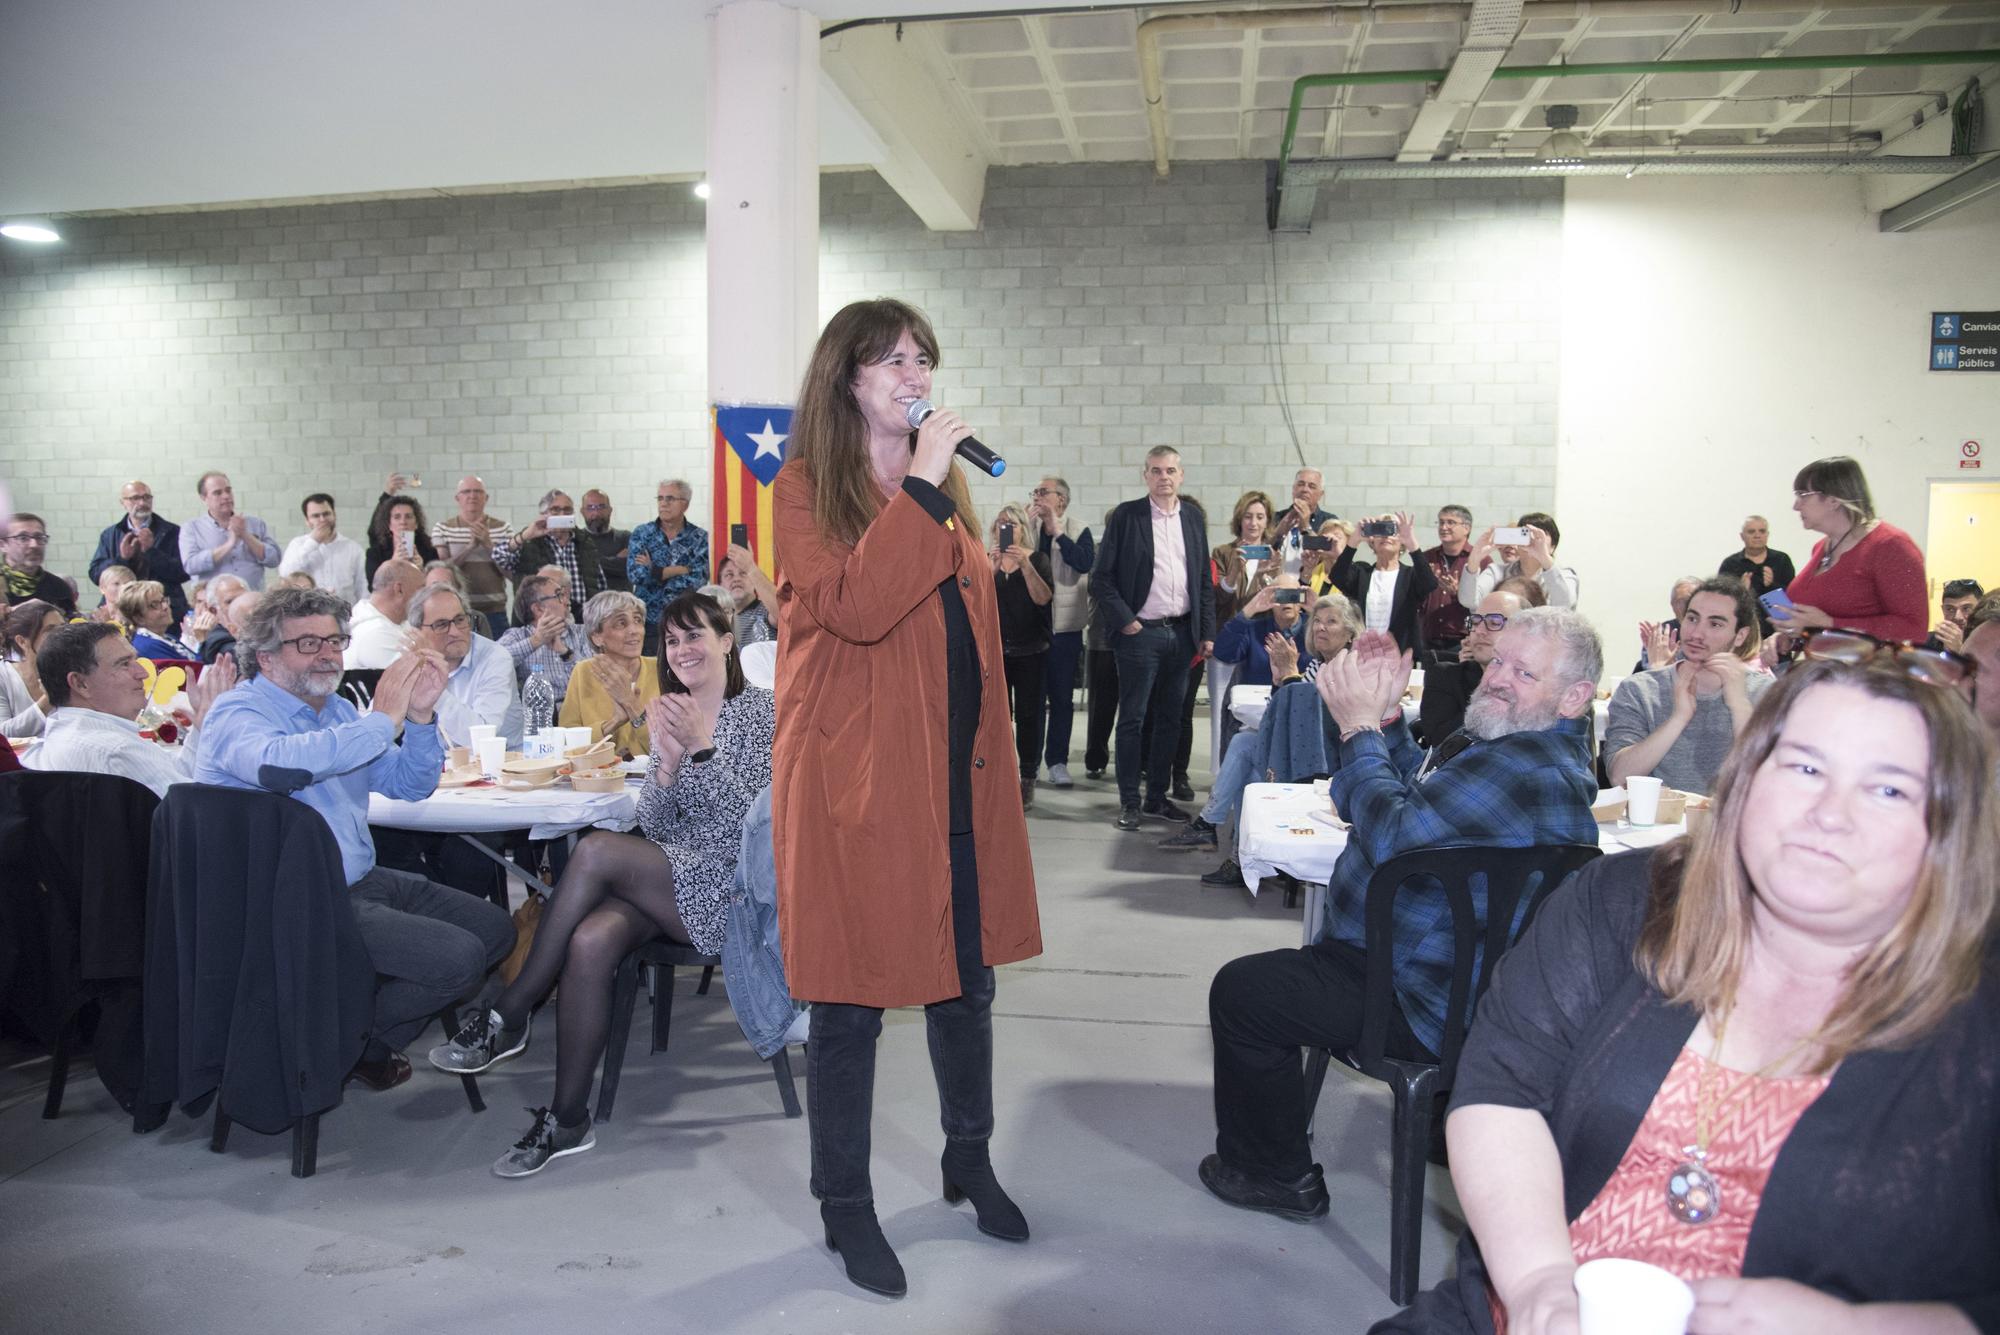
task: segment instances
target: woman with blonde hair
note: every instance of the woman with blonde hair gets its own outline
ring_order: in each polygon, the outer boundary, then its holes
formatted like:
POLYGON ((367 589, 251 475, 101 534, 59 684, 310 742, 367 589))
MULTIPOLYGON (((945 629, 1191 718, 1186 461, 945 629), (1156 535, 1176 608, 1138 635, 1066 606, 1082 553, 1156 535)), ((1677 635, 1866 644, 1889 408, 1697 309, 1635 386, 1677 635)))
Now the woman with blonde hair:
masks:
POLYGON ((1653 1263, 1691 1283, 1696 1297, 1689 1333, 2000 1330, 2000 968, 1994 932, 2000 819, 1991 742, 1953 685, 1973 669, 1966 661, 1830 631, 1807 639, 1804 662, 1768 690, 1722 770, 1706 827, 1661 848, 1602 858, 1554 893, 1500 966, 1462 1049, 1447 1128, 1454 1183, 1469 1226, 1454 1277, 1376 1331, 1575 1331, 1578 1264, 1609 1255, 1653 1263))
POLYGON ((175 636, 175 618, 165 587, 159 581, 137 580, 123 586, 119 591, 116 604, 120 621, 127 631, 138 657, 156 661, 172 660, 198 663, 200 653, 175 636))
POLYGON ((1793 508, 1805 526, 1824 535, 1785 591, 1791 606, 1773 610, 1773 621, 1787 650, 1804 629, 1838 627, 1907 642, 1922 642, 1928 631, 1928 589, 1922 552, 1906 532, 1878 518, 1869 486, 1858 461, 1844 455, 1811 462, 1795 476, 1793 508))

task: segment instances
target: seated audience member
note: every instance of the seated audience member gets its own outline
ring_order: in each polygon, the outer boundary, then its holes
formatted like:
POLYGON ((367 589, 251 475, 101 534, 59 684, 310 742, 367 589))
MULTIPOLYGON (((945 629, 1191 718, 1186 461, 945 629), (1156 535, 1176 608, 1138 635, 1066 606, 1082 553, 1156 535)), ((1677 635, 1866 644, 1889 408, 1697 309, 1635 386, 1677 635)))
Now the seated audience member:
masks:
POLYGON ((1794 477, 1794 507, 1805 527, 1824 535, 1786 591, 1792 605, 1772 615, 1786 651, 1801 631, 1838 626, 1892 641, 1919 642, 1925 637, 1928 598, 1923 554, 1906 532, 1876 517, 1872 495, 1860 465, 1852 458, 1841 456, 1811 462, 1794 477))
MULTIPOLYGON (((491 553, 496 566, 511 578, 518 578, 518 571, 537 571, 551 563, 562 569, 570 585, 573 616, 583 619, 583 604, 602 590, 602 562, 591 533, 577 526, 574 502, 567 493, 555 488, 540 498, 537 518, 514 535, 496 540, 491 553)), ((640 550, 647 526, 641 526, 629 539, 634 561, 647 555, 640 550)), ((632 576, 635 589, 643 583, 636 571, 632 576)), ((699 568, 690 584, 699 584, 699 568)), ((704 536, 701 550, 707 550, 704 536)))
POLYGON ((1467 615, 1459 659, 1453 663, 1440 663, 1426 673, 1417 726, 1418 740, 1426 747, 1437 747, 1463 726, 1465 711, 1491 660, 1498 636, 1513 618, 1529 607, 1517 590, 1497 589, 1482 599, 1477 610, 1467 615))
POLYGON ((410 603, 423 584, 420 571, 408 562, 390 561, 377 568, 371 580, 373 593, 353 608, 350 639, 343 661, 347 670, 383 670, 403 655, 408 637, 405 625, 410 603))
MULTIPOLYGON (((1310 681, 1324 663, 1344 652, 1363 631, 1359 613, 1343 595, 1332 591, 1317 602, 1305 627, 1305 653, 1293 637, 1272 631, 1266 645, 1275 692, 1296 687, 1310 690, 1310 681)), ((1174 850, 1217 849, 1221 824, 1235 817, 1244 787, 1265 779, 1269 737, 1260 730, 1239 730, 1227 742, 1223 761, 1216 766, 1210 801, 1175 834, 1159 842, 1159 847, 1174 850)), ((1201 878, 1206 885, 1241 885, 1241 871, 1232 857, 1220 869, 1201 878)), ((1295 776, 1285 775, 1280 781, 1290 781, 1295 776)))
POLYGON ((1681 623, 1686 614, 1689 597, 1705 582, 1701 576, 1689 575, 1676 580, 1670 590, 1671 621, 1656 623, 1642 620, 1639 624, 1639 655, 1632 672, 1640 673, 1664 667, 1675 661, 1679 654, 1679 635, 1681 623))
MULTIPOLYGON (((1531 847, 1598 842, 1590 807, 1597 790, 1584 727, 1602 667, 1601 642, 1586 620, 1568 609, 1543 608, 1518 613, 1501 634, 1459 735, 1425 758, 1402 722, 1400 702, 1410 668, 1388 635, 1367 631, 1355 651, 1322 668, 1315 683, 1339 732, 1339 766, 1331 777, 1332 801, 1353 828, 1328 885, 1325 916, 1312 946, 1243 957, 1222 968, 1210 990, 1218 1151, 1202 1161, 1198 1173, 1209 1190, 1231 1204, 1304 1220, 1324 1215, 1329 1201, 1320 1166, 1312 1162, 1306 1134, 1310 1113, 1300 1067, 1302 1046, 1351 1047, 1358 1038, 1366 970, 1363 912, 1368 884, 1378 866, 1405 852, 1456 845, 1531 847)), ((1397 901, 1393 976, 1398 1012, 1389 1019, 1388 1055, 1432 1061, 1442 1039, 1453 955, 1451 917, 1427 898, 1406 895, 1397 901)))
POLYGON ((1420 553, 1417 558, 1428 567, 1436 584, 1420 608, 1420 630, 1427 660, 1447 663, 1457 657, 1465 632, 1466 607, 1458 600, 1459 583, 1470 562, 1470 538, 1473 521, 1472 511, 1461 505, 1441 506, 1435 523, 1440 545, 1420 553))
MULTIPOLYGON (((1270 685, 1274 681, 1269 642, 1273 634, 1291 643, 1295 653, 1304 640, 1306 603, 1276 601, 1275 592, 1281 588, 1302 599, 1305 595, 1296 576, 1282 574, 1250 596, 1227 621, 1218 626, 1213 651, 1213 658, 1232 667, 1231 684, 1270 685)), ((1211 701, 1211 708, 1222 708, 1221 701, 1211 701)))
POLYGON ((1049 558, 1028 544, 1034 540, 1026 516, 1019 507, 1002 506, 989 528, 989 556, 998 608, 1005 678, 1010 702, 1024 810, 1032 807, 1046 723, 1045 678, 1051 635, 1052 572, 1049 558), (1012 542, 1004 548, 999 545, 1002 526, 1009 528, 1012 542))
POLYGON ((515 599, 512 625, 497 641, 513 660, 517 685, 525 685, 532 673, 540 669, 553 689, 558 703, 565 697, 575 665, 593 656, 594 650, 583 628, 571 619, 567 591, 561 580, 545 575, 533 575, 521 581, 515 599))
MULTIPOLYGON (((1992 735, 1996 748, 2000 748, 2000 592, 1984 596, 1969 619, 1958 654, 1969 661, 1975 672, 1961 678, 1959 688, 1967 697, 1980 720, 1992 735), (1979 687, 1982 678, 1986 684, 1983 690, 1979 687)), ((1996 771, 1996 779, 2000 779, 2000 771, 1996 771)))
POLYGON ((1395 524, 1395 533, 1370 535, 1363 538, 1374 558, 1369 566, 1356 560, 1356 548, 1342 550, 1331 569, 1331 583, 1361 610, 1367 629, 1390 633, 1399 647, 1420 655, 1424 649, 1421 634, 1421 609, 1437 585, 1429 564, 1420 559, 1407 566, 1400 561, 1402 553, 1417 553, 1412 516, 1407 513, 1392 516, 1385 514, 1361 520, 1362 526, 1395 524))
POLYGON ((62 610, 66 620, 77 615, 77 600, 71 584, 63 577, 44 568, 50 537, 46 524, 39 515, 17 511, 6 524, 4 541, 0 541, 5 560, 0 562, 0 588, 9 607, 31 600, 43 601, 62 610))
MULTIPOLYGON (((369 542, 365 556, 365 573, 371 584, 375 573, 384 562, 394 559, 409 561, 421 571, 440 557, 430 537, 421 503, 413 497, 385 492, 379 499, 368 528, 369 542)), ((400 479, 400 474, 391 477, 392 484, 400 479)))
POLYGON ((279 574, 289 577, 303 573, 313 581, 308 587, 323 588, 355 603, 364 598, 369 588, 363 548, 352 539, 339 533, 334 499, 327 493, 317 492, 305 498, 300 508, 308 530, 286 544, 278 566, 279 574))
POLYGON ((138 657, 156 661, 164 660, 195 661, 199 659, 199 651, 180 640, 174 633, 173 611, 163 586, 156 581, 146 580, 128 584, 120 592, 118 602, 119 619, 130 630, 132 646, 138 657))
MULTIPOLYGON (((1770 521, 1762 515, 1750 515, 1745 520, 1739 535, 1743 545, 1739 552, 1723 559, 1718 568, 1717 574, 1742 580, 1755 601, 1774 590, 1787 588, 1796 575, 1795 567, 1788 554, 1768 547, 1770 521)), ((1759 602, 1760 634, 1768 638, 1773 632, 1773 623, 1759 602)))
POLYGON ((1754 604, 1739 581, 1718 575, 1698 585, 1681 620, 1680 661, 1629 677, 1619 684, 1610 702, 1604 743, 1607 772, 1615 785, 1635 775, 1650 775, 1681 791, 1706 794, 1736 738, 1747 725, 1756 701, 1773 680, 1752 666, 1759 644, 1754 604))
POLYGON ((1532 512, 1522 515, 1515 526, 1526 530, 1529 538, 1527 545, 1494 544, 1495 529, 1488 528, 1474 544, 1469 569, 1478 567, 1477 578, 1460 581, 1460 602, 1468 608, 1475 608, 1482 597, 1505 580, 1518 577, 1532 578, 1540 584, 1550 608, 1574 608, 1579 602, 1580 583, 1574 568, 1556 565, 1554 553, 1560 543, 1560 532, 1553 518, 1545 513, 1532 512))
POLYGON ((446 746, 470 746, 472 726, 493 726, 512 750, 520 747, 524 719, 511 656, 496 643, 474 632, 475 619, 461 595, 448 585, 430 585, 420 589, 410 600, 406 618, 408 629, 419 637, 422 647, 440 656, 447 669, 447 685, 436 705, 437 727, 446 746))
POLYGON ((287 575, 281 575, 282 586, 300 590, 310 590, 318 587, 312 575, 303 571, 297 571, 287 575))
POLYGON ((1611 1255, 1661 1266, 1691 1283, 1696 1298, 1688 1332, 1966 1331, 2000 1326, 2000 1194, 1992 1167, 2000 1132, 2000 982, 1992 853, 2000 838, 1990 741, 1955 694, 1904 675, 1910 661, 1819 662, 1808 658, 1771 689, 1723 769, 1707 829, 1685 840, 1597 860, 1554 893, 1500 965, 1460 1055, 1447 1128, 1453 1182, 1468 1224, 1454 1275, 1375 1332, 1444 1332, 1577 1330, 1576 1268, 1611 1255))
MULTIPOLYGON (((201 599, 207 614, 205 619, 197 612, 195 629, 200 630, 199 653, 204 664, 210 664, 233 649, 236 636, 229 608, 233 601, 251 591, 241 578, 224 573, 209 580, 202 590, 201 599)), ((197 642, 190 636, 183 636, 190 643, 197 642)))
MULTIPOLYGON (((451 588, 470 606, 468 587, 462 570, 447 561, 437 560, 428 563, 423 570, 423 583, 425 587, 438 586, 451 588)), ((475 611, 475 633, 485 635, 489 629, 486 619, 475 611)))
POLYGON ((0 635, 4 635, 6 662, 0 665, 0 717, 0 734, 9 737, 41 736, 50 702, 39 675, 36 658, 41 642, 55 629, 67 623, 60 609, 36 599, 8 607, 0 621, 0 635))
POLYGON ((731 545, 718 573, 719 583, 728 591, 733 607, 734 634, 739 647, 754 643, 777 640, 778 591, 775 584, 757 563, 753 554, 739 545, 731 545))
POLYGON ((194 724, 177 749, 141 735, 137 719, 148 702, 148 683, 138 655, 115 627, 95 622, 61 626, 46 637, 37 656, 40 678, 48 684, 51 707, 42 745, 27 758, 31 769, 118 775, 134 779, 163 797, 168 785, 193 779, 201 727, 216 699, 237 682, 233 660, 225 659, 203 674, 188 692, 194 724))
POLYGON ((117 603, 117 597, 120 590, 136 581, 136 576, 130 568, 122 565, 109 565, 103 569, 97 580, 97 586, 101 599, 100 604, 93 614, 93 619, 111 624, 119 624, 120 618, 117 603))
POLYGON ((635 595, 608 590, 593 596, 584 608, 584 627, 594 655, 572 674, 558 720, 565 727, 590 726, 596 739, 612 738, 620 753, 635 755, 648 752, 647 704, 661 692, 661 679, 657 659, 642 655, 646 628, 644 603, 635 595))
POLYGON ((663 609, 661 621, 662 692, 645 705, 654 758, 638 803, 639 834, 592 832, 577 847, 544 914, 523 968, 486 1014, 472 1018, 452 1041, 433 1049, 429 1058, 438 1069, 455 1074, 481 1071, 526 1049, 533 1009, 561 976, 555 1088, 551 1106, 533 1109, 534 1125, 492 1168, 499 1177, 523 1177, 541 1170, 551 1159, 588 1150, 596 1143, 587 1107, 593 1077, 607 1042, 613 975, 627 953, 659 936, 710 954, 721 954, 745 816, 770 779, 774 728, 773 695, 744 681, 724 607, 699 593, 680 596, 663 609))
POLYGON ((489 902, 407 873, 378 867, 367 821, 369 792, 416 801, 433 792, 444 760, 433 709, 446 688, 446 666, 434 652, 415 649, 390 665, 376 686, 368 715, 337 694, 347 633, 345 600, 327 591, 273 590, 252 611, 242 627, 237 659, 247 681, 223 695, 209 713, 195 777, 199 782, 288 794, 321 813, 338 843, 360 930, 379 977, 372 1036, 354 1075, 373 1088, 385 1089, 408 1078, 410 1065, 400 1052, 442 1008, 464 998, 513 947, 516 933, 506 911, 489 902))
POLYGON ((1972 613, 1985 595, 1979 581, 1971 579, 1955 579, 1945 582, 1940 599, 1940 619, 1933 627, 1924 647, 1960 652, 1972 613))

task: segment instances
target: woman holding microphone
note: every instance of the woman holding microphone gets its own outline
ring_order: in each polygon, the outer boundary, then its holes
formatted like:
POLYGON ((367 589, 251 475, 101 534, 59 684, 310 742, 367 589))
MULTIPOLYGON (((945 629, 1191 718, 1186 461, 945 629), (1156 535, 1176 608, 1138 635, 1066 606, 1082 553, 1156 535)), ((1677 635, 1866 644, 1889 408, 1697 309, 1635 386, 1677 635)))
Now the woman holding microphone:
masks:
POLYGON ((905 303, 883 299, 849 304, 831 319, 813 351, 798 397, 789 457, 775 484, 775 532, 782 587, 772 792, 779 913, 786 970, 793 996, 814 1003, 808 1077, 812 1180, 828 1238, 856 1285, 893 1297, 906 1293, 905 1275, 876 1218, 869 1169, 875 1050, 883 1008, 923 1003, 945 1139, 941 1168, 945 1200, 973 1199, 981 1231, 1007 1240, 1027 1240, 1027 1222, 996 1181, 987 1150, 992 1127, 992 967, 1040 953, 1039 923, 1009 718, 994 580, 954 449, 972 431, 954 412, 935 411, 912 432, 908 408, 929 396, 939 349, 926 317, 905 303))

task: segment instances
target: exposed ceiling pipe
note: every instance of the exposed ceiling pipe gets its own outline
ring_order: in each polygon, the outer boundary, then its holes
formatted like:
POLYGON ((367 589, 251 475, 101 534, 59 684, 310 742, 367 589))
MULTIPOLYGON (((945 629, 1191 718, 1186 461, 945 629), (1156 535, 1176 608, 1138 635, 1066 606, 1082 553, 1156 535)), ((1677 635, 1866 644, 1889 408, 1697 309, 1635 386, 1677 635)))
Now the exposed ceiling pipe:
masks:
POLYGON ((1851 157, 1806 154, 1760 156, 1590 158, 1579 163, 1556 165, 1527 158, 1449 162, 1404 163, 1386 159, 1305 161, 1293 166, 1294 184, 1366 180, 1533 178, 1538 177, 1666 175, 1873 175, 1892 174, 1931 175, 1958 170, 1977 162, 1976 157, 1851 157))

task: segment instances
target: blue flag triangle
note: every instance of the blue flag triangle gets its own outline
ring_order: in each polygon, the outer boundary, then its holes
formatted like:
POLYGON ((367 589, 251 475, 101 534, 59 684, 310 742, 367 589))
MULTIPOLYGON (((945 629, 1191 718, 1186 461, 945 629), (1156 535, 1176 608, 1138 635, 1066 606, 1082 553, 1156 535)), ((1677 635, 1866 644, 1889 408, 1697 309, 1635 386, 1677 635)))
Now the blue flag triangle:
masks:
POLYGON ((769 486, 784 463, 794 410, 784 406, 748 405, 715 408, 717 427, 729 445, 762 486, 769 486))

